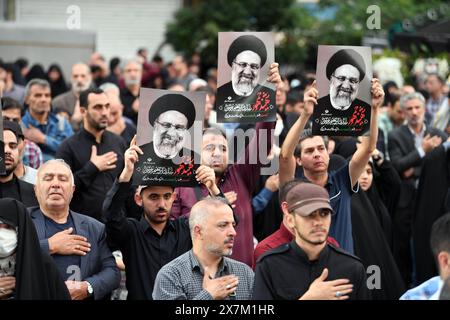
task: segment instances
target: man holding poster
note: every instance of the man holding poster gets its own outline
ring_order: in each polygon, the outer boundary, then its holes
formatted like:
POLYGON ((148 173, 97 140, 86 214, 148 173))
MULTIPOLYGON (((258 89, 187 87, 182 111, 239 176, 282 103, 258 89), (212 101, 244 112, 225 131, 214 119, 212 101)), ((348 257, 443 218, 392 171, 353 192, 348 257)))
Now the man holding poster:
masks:
POLYGON ((371 57, 370 48, 364 47, 319 46, 318 62, 317 66, 318 84, 319 93, 329 92, 319 99, 317 108, 315 108, 313 118, 313 134, 317 135, 348 136, 358 136, 368 132, 370 125, 370 104, 365 101, 370 101, 370 80, 372 76, 372 72, 366 65, 371 67, 371 57), (333 50, 335 51, 329 59, 325 71, 322 67, 325 63, 326 59, 333 50), (321 76, 325 73, 329 83, 329 87, 326 91, 326 80, 321 76))
POLYGON ((201 130, 202 117, 201 110, 205 109, 201 104, 206 100, 205 93, 198 92, 192 93, 183 93, 141 88, 141 109, 138 120, 138 143, 144 153, 139 160, 134 178, 134 184, 143 185, 155 185, 192 186, 198 184, 195 180, 195 171, 200 164, 200 154, 191 149, 192 142, 188 137, 194 137, 193 130, 189 131, 197 120, 201 130), (194 102, 201 105, 196 108, 194 102), (151 141, 147 140, 152 137, 151 141))
POLYGON ((275 100, 275 91, 273 85, 265 79, 264 74, 268 72, 267 66, 274 60, 274 46, 273 35, 270 33, 253 33, 249 34, 235 33, 219 33, 219 85, 216 103, 218 115, 218 122, 261 122, 275 121, 276 117, 275 100), (226 51, 226 44, 232 42, 226 51), (222 52, 227 52, 226 57, 222 52), (260 84, 264 82, 268 86, 260 84))

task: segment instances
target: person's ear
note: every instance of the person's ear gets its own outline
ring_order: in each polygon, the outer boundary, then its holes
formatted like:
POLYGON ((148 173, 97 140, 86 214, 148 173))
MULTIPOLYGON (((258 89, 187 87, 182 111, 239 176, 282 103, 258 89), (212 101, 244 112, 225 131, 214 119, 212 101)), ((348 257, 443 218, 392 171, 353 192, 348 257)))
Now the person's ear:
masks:
POLYGON ((194 236, 201 238, 203 233, 202 232, 201 226, 197 225, 195 225, 194 228, 194 236))
POLYGON ((296 164, 299 166, 302 166, 301 161, 301 157, 295 157, 296 164))
POLYGON ((135 193, 134 196, 134 200, 137 205, 141 207, 143 206, 143 201, 142 197, 140 193, 135 193))
POLYGON ((444 251, 440 251, 437 257, 437 258, 439 266, 439 273, 442 275, 450 276, 450 254, 444 251))

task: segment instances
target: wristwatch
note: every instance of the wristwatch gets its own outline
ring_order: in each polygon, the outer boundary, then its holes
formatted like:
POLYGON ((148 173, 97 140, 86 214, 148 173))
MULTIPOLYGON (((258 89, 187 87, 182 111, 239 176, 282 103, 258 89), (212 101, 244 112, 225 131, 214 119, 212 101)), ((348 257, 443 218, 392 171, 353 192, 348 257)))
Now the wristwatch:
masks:
POLYGON ((86 280, 87 285, 87 289, 88 295, 89 297, 93 295, 94 291, 92 285, 88 282, 86 280))

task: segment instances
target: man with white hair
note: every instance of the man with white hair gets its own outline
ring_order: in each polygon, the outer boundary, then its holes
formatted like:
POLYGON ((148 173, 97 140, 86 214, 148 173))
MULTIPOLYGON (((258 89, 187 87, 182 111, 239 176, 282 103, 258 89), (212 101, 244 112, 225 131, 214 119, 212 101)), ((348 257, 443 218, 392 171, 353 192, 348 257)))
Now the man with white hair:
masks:
POLYGON ((69 209, 69 205, 72 199, 75 188, 74 178, 70 168, 62 159, 54 159, 46 162, 38 169, 38 177, 35 190, 39 206, 28 209, 36 229, 42 251, 51 255, 62 277, 66 282, 67 287, 73 300, 96 299, 101 299, 105 297, 113 290, 118 287, 120 280, 120 275, 111 252, 106 243, 105 226, 94 219, 82 214, 77 213, 69 209))
POLYGON ((142 64, 137 60, 129 60, 125 65, 123 74, 124 80, 124 86, 121 91, 120 97, 122 102, 124 106, 124 115, 132 120, 137 125, 137 116, 139 108, 139 93, 141 85, 142 74, 143 70, 142 64))
POLYGON ((231 255, 236 234, 233 211, 224 198, 213 197, 215 198, 207 198, 196 203, 192 208, 189 219, 189 225, 191 233, 193 248, 189 251, 164 266, 159 272, 156 278, 152 299, 159 300, 249 300, 252 295, 254 274, 249 266, 227 257, 231 255))
POLYGON ((410 245, 411 241, 411 226, 417 192, 418 181, 426 155, 441 144, 443 140, 447 140, 447 135, 441 131, 425 124, 425 100, 422 94, 416 92, 401 96, 400 105, 405 116, 407 123, 390 132, 388 136, 388 145, 391 162, 402 178, 402 184, 400 196, 398 200, 397 209, 393 217, 394 251, 394 256, 407 285, 411 280, 412 266, 413 264, 410 245))
POLYGON ((73 65, 71 73, 71 80, 70 78, 72 89, 65 93, 61 94, 54 98, 53 103, 54 112, 58 114, 62 114, 66 115, 71 122, 73 128, 76 129, 80 126, 79 125, 82 120, 82 116, 79 110, 79 103, 78 105, 79 94, 83 91, 87 89, 91 86, 92 82, 91 72, 89 66, 84 63, 79 62, 73 65))

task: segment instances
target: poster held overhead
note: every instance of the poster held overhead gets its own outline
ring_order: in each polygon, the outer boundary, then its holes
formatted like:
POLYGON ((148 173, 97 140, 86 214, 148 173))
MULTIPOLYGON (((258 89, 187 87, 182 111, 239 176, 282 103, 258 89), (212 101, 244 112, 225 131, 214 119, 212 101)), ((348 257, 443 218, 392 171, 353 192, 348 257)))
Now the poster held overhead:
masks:
POLYGON ((258 122, 268 122, 276 120, 275 85, 267 81, 268 72, 271 65, 274 61, 274 34, 270 32, 219 32, 218 73, 218 87, 216 100, 217 122, 253 123, 258 122))
POLYGON ((316 69, 317 83, 317 87, 319 94, 318 104, 314 107, 312 131, 314 135, 345 136, 359 136, 368 133, 370 126, 371 104, 371 95, 370 91, 372 76, 372 70, 371 47, 344 46, 326 46, 320 45, 318 50, 317 71, 316 69))
POLYGON ((206 92, 180 92, 145 88, 141 88, 140 95, 140 107, 138 115, 137 144, 145 154, 140 155, 133 177, 133 185, 167 185, 175 187, 186 187, 198 185, 195 176, 196 171, 200 164, 201 145, 204 108, 206 97, 206 92))

